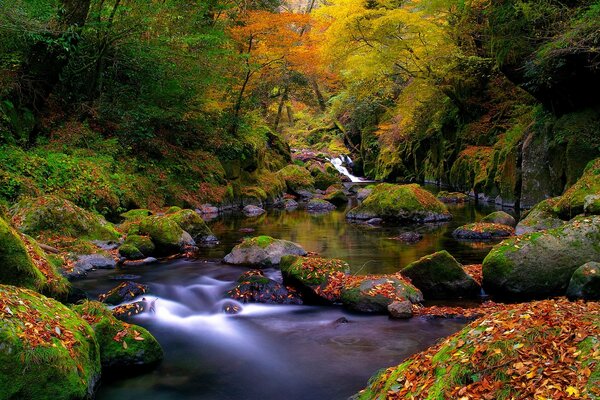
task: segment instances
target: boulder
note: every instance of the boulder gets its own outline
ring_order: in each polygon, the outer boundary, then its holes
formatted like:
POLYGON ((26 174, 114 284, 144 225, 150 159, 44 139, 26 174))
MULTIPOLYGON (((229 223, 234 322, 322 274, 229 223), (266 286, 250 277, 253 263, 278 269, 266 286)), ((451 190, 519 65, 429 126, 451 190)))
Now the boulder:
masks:
POLYGON ((140 221, 138 227, 137 232, 141 235, 149 236, 156 247, 157 254, 166 255, 175 254, 184 251, 189 247, 195 246, 196 243, 189 233, 183 230, 180 225, 168 216, 151 216, 140 221))
POLYGON ((320 213, 323 212, 328 212, 332 211, 336 209, 335 205, 325 200, 321 199, 314 198, 309 201, 306 205, 306 210, 310 212, 320 213))
POLYGON ((520 220, 515 229, 517 235, 521 235, 527 233, 536 232, 559 227, 565 224, 565 221, 561 220, 554 211, 554 207, 560 198, 551 198, 543 201, 539 203, 526 214, 522 220, 520 220))
POLYGON ((423 189, 418 184, 400 185, 383 183, 376 186, 373 190, 372 194, 365 199, 363 203, 349 211, 347 214, 348 219, 368 220, 372 218, 381 218, 385 220, 404 220, 418 222, 429 222, 450 220, 451 216, 445 205, 438 200, 429 192, 423 189))
POLYGON ((395 301, 388 305, 388 312, 392 318, 399 319, 407 319, 412 318, 413 314, 412 305, 411 301, 405 300, 403 301, 395 301))
POLYGON ((104 305, 97 302, 88 301, 73 307, 74 311, 87 321, 92 327, 100 349, 100 357, 102 368, 109 373, 130 374, 146 370, 158 364, 163 359, 163 350, 155 338, 145 328, 120 321, 114 317, 111 311, 104 305))
POLYGON ((356 196, 358 201, 363 201, 371 194, 373 190, 368 188, 362 188, 358 190, 356 196))
POLYGON ((244 239, 243 242, 235 246, 230 253, 225 256, 224 262, 229 264, 244 265, 267 266, 276 265, 280 263, 282 257, 288 255, 298 255, 302 256, 308 253, 299 245, 290 241, 275 239, 268 236, 259 236, 257 237, 244 239))
POLYGON ((283 208, 286 210, 292 210, 297 209, 299 205, 295 200, 291 199, 286 199, 283 203, 283 208))
POLYGON ((337 259, 332 259, 317 257, 309 257, 287 256, 281 259, 280 267, 285 283, 293 287, 297 287, 306 299, 318 302, 340 302, 339 298, 341 287, 346 276, 350 269, 349 265, 344 261, 337 259))
POLYGON ((289 304, 302 304, 302 300, 292 288, 287 287, 280 283, 265 276, 261 270, 252 270, 243 274, 238 278, 236 286, 225 294, 225 296, 243 303, 289 304))
POLYGON ((198 213, 190 209, 183 209, 185 210, 180 210, 167 214, 166 217, 177 224, 184 231, 188 233, 196 243, 209 242, 214 242, 216 239, 212 232, 198 213))
POLYGON ((493 223, 479 222, 464 225, 455 229, 453 232, 453 236, 458 239, 483 241, 504 238, 514 235, 515 229, 509 226, 493 223))
POLYGON ((592 194, 594 195, 589 195, 584 198, 584 213, 587 215, 600 215, 600 194, 592 194))
POLYGON ((301 166, 297 165, 291 164, 278 171, 278 176, 282 178, 285 182, 288 192, 300 194, 299 191, 304 190, 310 190, 314 188, 315 181, 310 172, 305 168, 301 166))
POLYGON ((590 217, 578 217, 560 227, 541 232, 536 232, 505 240, 494 247, 483 261, 483 287, 486 292, 500 296, 512 298, 525 299, 564 295, 570 280, 575 270, 585 263, 592 261, 600 262, 600 215, 590 217))
POLYGON ((461 203, 468 202, 470 198, 469 196, 463 193, 459 192, 440 191, 437 195, 437 199, 444 203, 461 203))
POLYGON ((204 215, 206 214, 208 215, 213 214, 217 214, 219 213, 219 209, 216 207, 210 204, 202 204, 196 211, 200 214, 204 215))
POLYGON ((575 270, 569 282, 566 295, 571 299, 600 300, 600 263, 596 262, 588 262, 575 270))
POLYGON ((116 262, 110 254, 106 253, 98 253, 94 254, 77 255, 74 265, 73 270, 67 273, 66 275, 70 280, 85 278, 88 272, 99 269, 116 269, 116 262))
POLYGON ((96 385, 100 377, 100 355, 93 331, 87 322, 59 302, 45 297, 33 291, 12 286, 0 285, 0 399, 37 399, 80 400, 93 398, 96 385))
POLYGON ((22 200, 10 209, 13 225, 22 232, 34 236, 46 236, 53 237, 58 235, 90 240, 114 240, 119 238, 120 234, 103 217, 80 208, 70 201, 51 195, 30 199, 22 200))
POLYGON ((141 253, 145 256, 150 256, 154 253, 156 248, 150 237, 146 236, 134 235, 128 235, 124 242, 124 245, 129 245, 133 246, 141 253))
POLYGON ((514 217, 507 213, 503 211, 498 211, 491 213, 483 218, 482 218, 480 222, 497 224, 506 225, 512 227, 516 227, 517 223, 514 217))
POLYGON ((341 205, 348 203, 349 200, 347 196, 344 192, 344 191, 340 189, 329 192, 325 194, 324 200, 325 200, 333 204, 338 206, 341 205))
POLYGON ((157 258, 151 257, 147 257, 142 259, 136 260, 127 260, 123 262, 123 266, 128 267, 138 267, 147 265, 152 264, 158 262, 157 258))
POLYGON ((263 214, 266 212, 263 208, 252 205, 248 205, 243 208, 243 213, 247 216, 253 217, 254 216, 258 216, 263 214))
MULTIPOLYGON (((586 167, 581 178, 561 196, 554 206, 554 210, 562 219, 568 219, 584 212, 586 199, 594 199, 587 196, 595 196, 600 195, 600 158, 590 162, 586 167)), ((589 212, 597 208, 588 206, 589 212)))
POLYGON ((99 301, 108 304, 112 305, 116 305, 120 304, 124 302, 130 301, 137 297, 147 293, 148 289, 148 285, 140 284, 135 282, 129 281, 124 281, 114 288, 110 290, 106 293, 102 294, 98 297, 99 301))
POLYGON ((398 240, 405 243, 411 244, 419 242, 423 237, 423 235, 417 232, 411 232, 404 232, 395 237, 391 238, 391 239, 396 240, 398 240))
POLYGON ((119 215, 126 220, 138 220, 149 216, 153 214, 150 210, 146 209, 133 209, 119 215))
POLYGON ((378 226, 383 224, 383 219, 379 218, 372 218, 368 220, 367 219, 366 224, 374 226, 378 226))
POLYGON ((436 299, 470 297, 475 297, 479 295, 481 290, 480 286, 464 270, 461 264, 458 263, 455 258, 446 251, 442 250, 422 258, 408 265, 401 270, 402 275, 410 278, 411 282, 422 292, 426 299, 436 299))
POLYGON ((423 302, 423 294, 409 282, 398 274, 394 275, 356 276, 346 280, 341 289, 340 298, 344 306, 354 311, 369 313, 388 313, 388 306, 394 302, 408 300, 413 303, 423 302))
POLYGON ((32 238, 18 232, 0 218, 0 284, 5 284, 28 288, 58 299, 63 299, 68 295, 70 284, 64 279, 59 270, 59 263, 46 255, 32 238))

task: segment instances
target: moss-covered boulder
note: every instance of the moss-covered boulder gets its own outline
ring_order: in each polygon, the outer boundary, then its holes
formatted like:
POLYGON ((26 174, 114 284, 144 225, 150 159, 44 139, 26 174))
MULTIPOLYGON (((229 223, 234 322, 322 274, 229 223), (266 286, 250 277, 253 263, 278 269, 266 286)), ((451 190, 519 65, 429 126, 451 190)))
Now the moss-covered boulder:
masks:
POLYGON ((321 302, 331 302, 335 303, 340 302, 340 294, 341 288, 346 277, 350 270, 349 266, 344 260, 315 257, 286 256, 281 259, 280 267, 285 283, 298 289, 308 301, 321 302))
POLYGON ((149 216, 153 214, 150 210, 146 209, 133 209, 119 215, 126 220, 138 220, 149 216))
POLYGON ((317 198, 312 199, 306 204, 305 209, 310 212, 317 213, 326 213, 335 210, 336 206, 328 201, 317 198))
POLYGON ((334 190, 328 191, 323 199, 337 206, 339 206, 348 203, 349 200, 347 196, 342 189, 338 189, 334 190))
POLYGON ((22 232, 32 236, 46 236, 51 237, 56 235, 92 240, 111 240, 118 239, 121 235, 104 218, 81 208, 69 201, 52 195, 29 199, 24 199, 11 208, 12 224, 22 232))
POLYGON ((126 281, 121 283, 107 292, 98 296, 100 302, 112 305, 116 305, 120 304, 124 302, 130 301, 148 292, 149 289, 147 285, 146 285, 131 281, 126 281))
POLYGON ((459 192, 440 191, 437 195, 437 199, 444 203, 464 203, 469 201, 470 200, 469 196, 463 193, 459 192))
POLYGON ((465 272, 462 266, 447 251, 443 250, 424 257, 408 265, 401 270, 402 275, 409 277, 411 281, 423 294, 426 299, 454 298, 467 297, 477 297, 480 293, 480 287, 474 279, 465 272))
POLYGON ((301 166, 297 165, 291 164, 278 171, 278 175, 284 180, 288 191, 292 193, 298 193, 299 190, 310 190, 314 188, 315 181, 313 177, 310 172, 305 168, 301 166))
POLYGON ((566 293, 569 298, 572 299, 600 300, 600 263, 596 262, 589 262, 576 269, 571 278, 566 293))
POLYGON ((225 296, 243 303, 287 304, 303 304, 302 299, 294 289, 265 276, 263 272, 259 270, 252 270, 243 274, 238 278, 236 286, 225 294, 225 296))
POLYGON ((482 218, 480 222, 489 223, 499 224, 508 226, 515 227, 517 223, 514 217, 507 213, 503 211, 497 211, 489 214, 483 218, 482 218))
POLYGON ((374 218, 381 218, 385 220, 406 220, 420 222, 447 221, 451 219, 451 215, 444 204, 437 200, 435 196, 429 192, 423 189, 418 184, 400 185, 383 183, 376 186, 371 194, 358 206, 354 208, 347 213, 347 218, 351 219, 366 220, 374 218))
POLYGON ((357 190, 356 196, 357 200, 362 201, 368 197, 369 196, 370 196, 373 190, 372 188, 361 188, 357 190))
POLYGON ((423 302, 423 296, 421 292, 409 282, 399 274, 395 275, 363 276, 351 276, 346 279, 341 289, 340 298, 343 305, 351 310, 359 312, 385 314, 389 312, 388 308, 393 302, 409 300, 413 303, 423 302))
POLYGON ((100 303, 88 301, 80 305, 74 306, 73 310, 89 323, 93 329, 96 338, 99 345, 101 365, 107 372, 132 373, 150 368, 158 364, 163 358, 163 350, 152 334, 142 327, 123 322, 115 318, 110 310, 100 303))
POLYGON ((189 233, 183 230, 179 224, 168 216, 151 216, 141 220, 137 226, 137 233, 145 236, 149 236, 156 247, 157 254, 163 255, 174 254, 183 251, 188 247, 195 246, 196 243, 189 233))
POLYGON ((568 219, 584 212, 585 201, 588 196, 600 195, 600 158, 590 162, 585 169, 581 178, 560 197, 554 207, 554 211, 563 219, 568 219))
POLYGON ((455 238, 466 240, 481 240, 481 241, 505 238, 514 235, 515 231, 512 227, 506 225, 494 223, 479 222, 464 225, 457 228, 452 233, 455 238))
POLYGON ((0 284, 0 399, 49 399, 66 400, 89 399, 93 397, 95 387, 100 377, 100 357, 98 345, 89 324, 62 304, 30 290, 0 284))
POLYGON ((275 239, 268 236, 260 236, 256 237, 243 239, 243 242, 235 246, 230 253, 225 256, 224 261, 229 264, 242 265, 267 266, 276 265, 280 263, 282 257, 288 255, 298 255, 303 256, 308 253, 299 245, 290 241, 275 239))
POLYGON ((519 221, 515 229, 517 235, 521 235, 527 233, 536 232, 559 227, 566 223, 558 217, 554 210, 554 207, 560 198, 551 198, 543 201, 534 206, 524 217, 523 219, 519 221))
POLYGON ((124 243, 119 248, 119 254, 124 257, 130 260, 136 260, 151 256, 155 253, 156 248, 154 244, 151 239, 147 236, 133 235, 128 235, 124 243))
POLYGON ((144 258, 144 255, 138 248, 131 244, 123 244, 123 245, 119 247, 119 253, 120 257, 126 258, 128 260, 139 260, 144 258))
POLYGON ((353 396, 353 400, 418 399, 442 400, 447 399, 552 399, 563 398, 598 399, 600 383, 600 364, 597 359, 600 348, 600 302, 576 303, 561 299, 509 305, 504 310, 488 314, 472 322, 465 328, 436 345, 407 359, 397 366, 381 370, 370 379, 365 389, 353 396))
POLYGON ((71 287, 59 271, 59 260, 48 257, 32 238, 18 232, 0 218, 0 283, 28 288, 55 298, 65 299, 71 287))
POLYGON ((542 232, 536 232, 505 240, 494 247, 483 261, 483 287, 486 292, 504 297, 526 299, 557 295, 564 295, 570 280, 576 269, 587 262, 600 260, 600 215, 591 217, 577 217, 564 226, 542 232))
POLYGON ((216 239, 212 232, 198 213, 193 210, 187 209, 175 211, 167 215, 168 218, 179 225, 181 229, 190 234, 194 241, 198 243, 205 242, 210 242, 216 240, 216 239))

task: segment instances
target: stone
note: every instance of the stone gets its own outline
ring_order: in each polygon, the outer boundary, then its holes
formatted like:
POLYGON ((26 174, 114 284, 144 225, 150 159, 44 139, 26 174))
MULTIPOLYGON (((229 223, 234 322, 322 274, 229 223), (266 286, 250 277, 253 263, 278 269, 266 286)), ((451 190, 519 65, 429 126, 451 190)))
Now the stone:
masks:
POLYGON ((259 236, 257 237, 244 239, 242 243, 234 247, 230 253, 225 256, 224 262, 229 264, 242 265, 267 266, 278 265, 282 257, 288 255, 298 255, 302 256, 308 253, 299 245, 290 241, 275 239, 268 236, 259 236))
POLYGON ((288 304, 293 304, 298 305, 303 303, 301 298, 296 291, 276 281, 265 276, 263 272, 259 270, 252 270, 243 274, 238 278, 236 286, 225 294, 226 297, 236 300, 242 303, 288 304))
POLYGON ((321 199, 312 199, 307 203, 306 208, 306 210, 310 212, 320 213, 332 211, 336 209, 336 206, 329 202, 325 200, 321 199))
POLYGON ((464 203, 469 201, 470 197, 464 193, 458 192, 441 191, 436 195, 437 199, 441 201, 443 203, 464 203))
POLYGON ((358 190, 357 195, 356 193, 357 200, 362 201, 363 201, 371 194, 373 190, 372 189, 362 188, 358 190))
POLYGON ((391 317, 397 319, 407 319, 412 318, 413 314, 412 305, 411 301, 405 300, 403 301, 395 301, 388 305, 387 309, 391 317))
POLYGON ((423 302, 423 295, 418 289, 399 275, 376 275, 375 276, 355 277, 358 278, 346 281, 342 287, 340 297, 343 305, 353 311, 368 313, 375 313, 384 314, 388 313, 388 306, 395 301, 401 301, 408 300, 413 303, 423 302))
POLYGON ((569 282, 567 289, 566 294, 569 299, 600 300, 600 263, 596 262, 588 262, 575 270, 569 282))
POLYGON ((479 222, 464 225, 455 229, 452 234, 456 239, 483 241, 491 240, 509 237, 514 235, 515 229, 509 226, 493 223, 479 222))
POLYGON ((105 294, 101 294, 98 298, 100 302, 112 305, 117 305, 131 300, 148 292, 148 286, 146 285, 130 281, 124 281, 114 288, 110 290, 105 294))
POLYGON ((484 217, 480 222, 491 223, 505 225, 512 227, 516 227, 517 223, 514 217, 507 213, 503 211, 496 211, 484 217))
POLYGON ((258 216, 263 214, 266 212, 263 208, 252 205, 248 205, 243 208, 243 213, 247 216, 253 217, 254 216, 258 216))
POLYGON ((411 232, 413 231, 409 232, 404 232, 395 237, 391 238, 391 239, 396 240, 398 240, 405 243, 409 243, 410 244, 419 242, 423 237, 423 235, 417 232, 411 232))
POLYGON ((542 231, 559 227, 565 224, 565 221, 560 219, 553 209, 559 198, 554 198, 550 199, 547 199, 537 204, 520 220, 516 226, 515 231, 517 235, 522 235, 528 233, 542 231))
POLYGON ((373 218, 366 221, 366 224, 376 226, 382 225, 383 223, 383 219, 379 218, 373 218))
POLYGON ((423 257, 418 260, 411 263, 401 270, 401 274, 409 278, 413 284, 422 292, 426 299, 443 299, 467 297, 477 297, 480 293, 481 288, 473 278, 465 272, 461 265, 447 251, 443 250, 423 257))

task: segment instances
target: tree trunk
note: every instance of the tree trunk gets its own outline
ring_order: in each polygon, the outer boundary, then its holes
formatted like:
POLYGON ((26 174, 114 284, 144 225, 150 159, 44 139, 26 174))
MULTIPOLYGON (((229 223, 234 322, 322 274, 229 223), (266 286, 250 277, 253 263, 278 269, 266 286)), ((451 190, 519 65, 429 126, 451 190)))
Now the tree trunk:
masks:
POLYGON ((72 26, 76 26, 80 27, 84 26, 86 21, 90 6, 91 0, 62 0, 62 8, 59 13, 59 19, 60 23, 63 28, 67 28, 72 26))
POLYGON ((322 94, 315 79, 313 77, 311 80, 311 84, 315 93, 321 111, 325 111, 326 109, 326 104, 325 102, 322 94))
POLYGON ((288 90, 287 85, 283 90, 282 95, 281 93, 280 101, 278 106, 278 110, 274 124, 274 130, 276 131, 278 128, 281 118, 283 110, 283 108, 288 97, 288 90))

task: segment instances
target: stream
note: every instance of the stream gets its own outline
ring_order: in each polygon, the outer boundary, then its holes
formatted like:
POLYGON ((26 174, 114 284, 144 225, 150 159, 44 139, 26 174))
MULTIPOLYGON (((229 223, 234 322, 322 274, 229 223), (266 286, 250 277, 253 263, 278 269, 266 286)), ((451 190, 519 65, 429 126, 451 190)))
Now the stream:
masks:
MULTIPOLYGON (((381 368, 399 364, 403 359, 426 348, 463 327, 463 320, 414 318, 407 320, 391 320, 386 316, 353 314, 340 307, 263 305, 244 305, 241 314, 231 315, 222 312, 223 294, 247 268, 223 265, 220 260, 240 239, 250 234, 239 232, 243 228, 256 230, 249 235, 263 234, 300 243, 306 250, 316 252, 325 257, 339 257, 350 263, 353 274, 393 273, 410 262, 438 250, 446 249, 464 264, 480 263, 492 244, 472 244, 456 241, 450 234, 455 227, 479 219, 496 208, 488 206, 467 204, 449 206, 454 218, 450 223, 421 225, 387 225, 378 228, 349 223, 344 218, 345 208, 323 215, 311 215, 302 210, 291 211, 273 210, 257 218, 247 218, 238 213, 224 214, 208 222, 221 244, 201 250, 201 258, 193 260, 179 259, 144 267, 95 272, 75 285, 95 296, 117 285, 116 275, 138 274, 137 281, 151 286, 148 299, 156 298, 155 313, 135 316, 131 322, 144 326, 159 340, 165 352, 165 360, 154 370, 142 375, 103 382, 97 395, 100 400, 122 400, 136 398, 148 400, 187 399, 345 399, 365 386, 369 377, 381 368), (411 246, 389 238, 409 229, 423 233, 423 240, 411 246)), ((280 271, 267 268, 267 276, 281 278, 280 271)))

